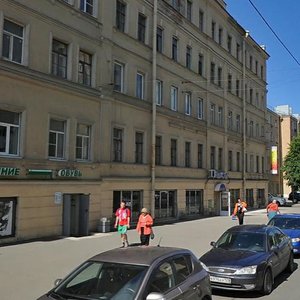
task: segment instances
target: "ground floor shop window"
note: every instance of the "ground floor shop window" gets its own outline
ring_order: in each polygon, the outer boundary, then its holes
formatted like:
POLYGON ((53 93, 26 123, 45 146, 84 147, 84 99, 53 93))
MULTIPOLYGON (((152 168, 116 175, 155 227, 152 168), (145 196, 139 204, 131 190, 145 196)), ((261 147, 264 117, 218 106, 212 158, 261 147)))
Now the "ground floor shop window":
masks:
POLYGON ((15 236, 15 232, 16 214, 16 207, 17 199, 13 197, 12 198, 6 197, 4 198, 0 198, 0 238, 4 238, 11 237, 15 236))
POLYGON ((199 214, 203 214, 204 210, 203 203, 203 190, 186 190, 186 214, 190 215, 199 214))
POLYGON ((143 198, 142 191, 114 191, 113 194, 113 215, 120 206, 120 203, 123 199, 126 203, 126 205, 131 211, 131 222, 137 222, 139 215, 141 211, 143 202, 142 200, 143 198))
POLYGON ((253 189, 246 189, 246 200, 248 207, 254 207, 254 200, 253 193, 253 189))
POLYGON ((257 203, 258 207, 264 207, 266 205, 265 194, 265 189, 257 189, 257 203))
POLYGON ((229 190, 230 194, 230 206, 233 211, 235 204, 240 197, 240 189, 231 189, 229 190))
POLYGON ((176 201, 176 191, 156 191, 155 194, 155 217, 158 218, 165 218, 176 217, 177 204, 176 201))

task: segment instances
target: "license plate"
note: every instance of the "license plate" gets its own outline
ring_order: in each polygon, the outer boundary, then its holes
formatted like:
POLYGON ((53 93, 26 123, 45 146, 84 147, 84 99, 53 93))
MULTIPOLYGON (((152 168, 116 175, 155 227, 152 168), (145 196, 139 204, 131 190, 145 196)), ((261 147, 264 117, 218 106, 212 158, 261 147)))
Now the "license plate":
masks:
POLYGON ((212 282, 223 283, 227 284, 231 284, 231 280, 230 278, 226 278, 220 277, 210 276, 210 281, 212 282))

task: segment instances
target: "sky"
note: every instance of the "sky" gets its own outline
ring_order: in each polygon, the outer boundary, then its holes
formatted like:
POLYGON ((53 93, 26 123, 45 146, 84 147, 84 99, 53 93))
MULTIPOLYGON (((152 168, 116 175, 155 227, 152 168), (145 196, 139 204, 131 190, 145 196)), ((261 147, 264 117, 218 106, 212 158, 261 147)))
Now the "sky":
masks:
MULTIPOLYGON (((300 65, 293 59, 276 38, 253 7, 249 0, 225 0, 227 6, 227 10, 232 16, 244 29, 249 31, 252 38, 260 45, 265 45, 267 53, 271 56, 267 62, 267 104, 269 108, 273 108, 278 105, 283 105, 287 104, 292 107, 293 114, 300 114, 300 65)), ((251 0, 269 24, 285 45, 300 63, 300 26, 300 0, 251 0)))

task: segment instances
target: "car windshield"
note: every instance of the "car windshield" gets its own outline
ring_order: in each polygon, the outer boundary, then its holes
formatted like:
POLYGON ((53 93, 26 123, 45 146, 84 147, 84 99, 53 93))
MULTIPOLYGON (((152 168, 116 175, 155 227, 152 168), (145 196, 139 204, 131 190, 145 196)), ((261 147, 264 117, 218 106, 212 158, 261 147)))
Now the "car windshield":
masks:
POLYGON ((66 299, 106 299, 121 300, 126 299, 130 300, 135 298, 148 267, 144 266, 124 264, 103 262, 87 262, 77 269, 60 284, 54 291, 55 294, 66 299))
POLYGON ((264 234, 260 233, 252 232, 244 232, 226 231, 220 238, 216 243, 215 247, 227 250, 246 250, 258 252, 264 252, 265 250, 265 238, 264 234))
POLYGON ((269 225, 275 226, 279 227, 279 228, 284 230, 285 229, 300 229, 300 218, 273 218, 269 223, 269 225))

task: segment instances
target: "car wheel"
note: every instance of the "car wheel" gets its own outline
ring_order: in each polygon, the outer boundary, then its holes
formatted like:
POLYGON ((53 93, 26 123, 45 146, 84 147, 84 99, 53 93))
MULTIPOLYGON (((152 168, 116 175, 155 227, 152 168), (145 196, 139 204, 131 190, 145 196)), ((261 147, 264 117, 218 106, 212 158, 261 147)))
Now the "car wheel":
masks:
POLYGON ((286 270, 287 272, 292 273, 294 270, 294 255, 292 251, 289 258, 288 266, 287 264, 286 270))
POLYGON ((268 295, 272 292, 273 288, 273 280, 271 270, 268 268, 265 273, 263 281, 263 286, 261 291, 263 295, 268 295))
POLYGON ((293 199, 293 203, 295 204, 299 202, 298 201, 297 199, 293 199))

